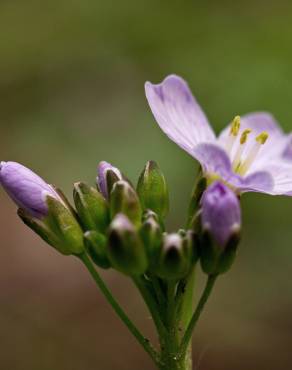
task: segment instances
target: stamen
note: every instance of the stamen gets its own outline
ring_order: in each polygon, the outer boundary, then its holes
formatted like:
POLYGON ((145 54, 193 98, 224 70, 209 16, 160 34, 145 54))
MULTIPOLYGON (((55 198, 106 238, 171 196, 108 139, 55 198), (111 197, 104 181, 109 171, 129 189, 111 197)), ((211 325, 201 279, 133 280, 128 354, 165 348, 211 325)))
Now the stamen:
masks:
POLYGON ((230 153, 232 149, 233 145, 238 134, 240 129, 240 116, 236 116, 233 120, 231 124, 229 135, 227 139, 226 145, 226 149, 228 153, 230 153))
POLYGON ((261 134, 256 137, 256 141, 263 145, 267 141, 269 134, 266 132, 262 132, 261 134))
POLYGON ((235 172, 236 172, 240 165, 240 160, 246 143, 248 138, 248 136, 251 132, 253 130, 249 129, 247 129, 243 131, 240 138, 240 145, 239 145, 233 160, 232 165, 235 172))
POLYGON ((267 140, 269 135, 268 134, 267 132, 263 132, 255 138, 256 142, 254 146, 251 149, 244 162, 239 167, 237 172, 241 175, 245 175, 248 170, 255 159, 262 145, 264 145, 267 140))

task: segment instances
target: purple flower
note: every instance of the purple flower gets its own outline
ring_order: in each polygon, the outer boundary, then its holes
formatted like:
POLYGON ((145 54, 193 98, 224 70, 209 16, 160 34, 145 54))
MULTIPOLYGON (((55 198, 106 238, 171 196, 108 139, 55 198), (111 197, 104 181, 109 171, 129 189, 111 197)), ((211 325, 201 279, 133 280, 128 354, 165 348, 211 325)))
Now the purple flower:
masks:
POLYGON ((109 163, 105 161, 103 161, 99 163, 98 168, 98 175, 96 179, 97 180, 97 184, 100 190, 100 191, 107 200, 109 196, 109 185, 111 187, 114 185, 112 184, 108 184, 107 172, 111 171, 115 178, 115 181, 122 180, 122 175, 119 169, 113 166, 109 163))
POLYGON ((201 219, 203 230, 209 232, 220 247, 225 247, 231 236, 240 229, 241 221, 241 214, 239 200, 233 191, 229 187, 217 181, 207 188, 207 189, 203 195, 201 203, 202 203, 202 210, 201 219))
POLYGON ((239 193, 250 191, 261 192, 276 195, 282 194, 287 195, 292 195, 292 141, 290 135, 285 135, 273 117, 269 113, 258 112, 245 115, 241 118, 237 115, 232 123, 225 128, 217 139, 204 113, 193 96, 186 82, 178 76, 170 75, 161 83, 156 85, 146 82, 145 86, 146 94, 150 107, 160 127, 168 137, 200 162, 205 175, 211 182, 217 179, 221 179, 239 193))
POLYGON ((46 201, 46 196, 49 195, 61 201, 60 197, 54 189, 36 174, 27 168, 20 164, 15 162, 0 162, 0 183, 9 195, 19 207, 25 209, 32 217, 41 218, 47 215, 48 211, 48 207, 46 201))

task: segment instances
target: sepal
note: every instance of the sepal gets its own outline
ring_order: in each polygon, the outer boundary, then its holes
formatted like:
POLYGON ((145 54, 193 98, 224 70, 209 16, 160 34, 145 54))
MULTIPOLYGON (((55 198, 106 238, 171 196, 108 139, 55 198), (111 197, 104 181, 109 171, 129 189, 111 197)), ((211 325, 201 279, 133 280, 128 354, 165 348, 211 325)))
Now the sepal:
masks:
POLYGON ((65 205, 54 198, 50 196, 47 196, 46 200, 48 207, 48 215, 42 220, 45 224, 51 231, 55 236, 58 241, 58 249, 61 253, 66 254, 80 254, 84 252, 83 233, 81 228, 78 222, 75 217, 71 212, 65 205))
POLYGON ((134 226, 126 216, 122 214, 117 214, 110 226, 108 241, 108 257, 113 267, 122 272, 128 275, 140 275, 144 273, 148 266, 148 261, 145 249, 142 241, 134 226))
POLYGON ((165 234, 163 243, 158 261, 157 270, 157 275, 163 279, 172 280, 177 280, 181 279, 186 276, 190 269, 191 262, 190 257, 190 252, 188 248, 188 243, 184 243, 183 237, 177 233, 171 234, 165 234))
POLYGON ((107 256, 107 241, 106 237, 102 234, 97 232, 98 231, 87 231, 84 235, 84 241, 86 249, 88 253, 96 265, 102 268, 106 269, 110 268, 111 265, 107 256))
POLYGON ((238 245, 240 241, 240 227, 235 226, 227 242, 225 247, 219 246, 207 229, 203 232, 200 245, 200 260, 203 271, 207 274, 221 274, 227 272, 231 267, 235 259, 238 245))
POLYGON ((146 165, 139 178, 137 186, 137 192, 139 196, 142 206, 143 210, 149 209, 155 212, 162 219, 167 215, 169 208, 169 197, 168 188, 164 176, 156 162, 152 161, 148 161, 146 165))
POLYGON ((85 231, 92 230, 101 231, 99 232, 105 233, 110 221, 109 214, 109 207, 107 202, 101 194, 95 189, 82 182, 74 183, 74 188, 73 195, 74 201, 78 214, 81 223, 85 231))
POLYGON ((136 226, 139 226, 141 222, 142 212, 141 206, 137 195, 135 191, 128 182, 124 181, 125 180, 121 180, 115 183, 111 193, 110 200, 110 212, 111 218, 114 218, 117 214, 121 213, 127 216, 132 223, 136 226))

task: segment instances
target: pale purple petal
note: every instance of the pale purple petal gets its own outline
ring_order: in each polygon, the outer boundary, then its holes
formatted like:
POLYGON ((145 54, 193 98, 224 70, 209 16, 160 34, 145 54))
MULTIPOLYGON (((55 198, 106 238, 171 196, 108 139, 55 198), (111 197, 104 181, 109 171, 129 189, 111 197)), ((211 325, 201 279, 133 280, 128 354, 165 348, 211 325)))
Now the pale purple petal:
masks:
POLYGON ((204 230, 209 232, 220 247, 224 248, 235 231, 238 230, 241 224, 241 213, 239 201, 236 195, 231 189, 220 182, 216 182, 209 186, 204 193, 202 199, 202 226, 204 230))
MULTIPOLYGON (((266 112, 257 112, 243 115, 241 118, 240 130, 235 143, 233 150, 230 155, 233 158, 238 147, 241 134, 245 129, 251 129, 251 133, 248 135, 248 139, 245 145, 244 151, 242 157, 243 161, 252 148, 256 143, 256 138, 260 133, 265 132, 269 133, 268 139, 262 147, 256 159, 252 165, 250 171, 260 170, 263 165, 268 162, 274 157, 280 154, 283 149, 283 146, 285 142, 285 136, 279 125, 272 115, 266 112)), ((230 125, 229 124, 221 133, 218 140, 223 148, 228 140, 230 129, 230 125)))
MULTIPOLYGON (((237 186, 237 189, 241 192, 260 192, 268 194, 272 194, 274 187, 274 180, 272 174, 266 171, 257 171, 243 178, 240 178, 240 180, 237 186)), ((234 177, 232 182, 231 180, 232 185, 236 187, 236 181, 234 177)))
POLYGON ((288 163, 284 161, 280 162, 277 162, 271 163, 269 167, 269 171, 271 174, 273 178, 274 184, 274 186, 270 194, 275 195, 287 195, 291 196, 292 194, 292 163, 288 163))
POLYGON ((216 174, 223 178, 227 181, 233 173, 230 160, 226 152, 219 146, 215 144, 211 143, 204 143, 196 146, 191 153, 193 157, 199 161, 202 167, 203 171, 209 174, 216 174))
POLYGON ((158 124, 167 136, 182 148, 191 154, 194 147, 200 143, 214 141, 215 137, 214 133, 211 128, 205 115, 192 94, 186 82, 181 78, 175 75, 170 75, 159 84, 153 84, 146 81, 145 90, 147 99, 153 114, 158 124))
POLYGON ((1 162, 0 167, 0 182, 1 184, 8 194, 15 202, 19 207, 24 209, 30 213, 34 217, 40 218, 47 215, 48 209, 45 198, 48 195, 58 199, 59 197, 53 188, 32 171, 20 164, 15 162, 1 162))
POLYGON ((292 134, 290 134, 286 136, 286 142, 285 142, 283 150, 281 154, 282 154, 282 158, 288 161, 292 161, 292 134))
POLYGON ((96 179, 98 187, 105 198, 108 198, 109 194, 108 195, 107 176, 107 172, 110 171, 114 172, 118 179, 122 181, 122 175, 118 168, 117 168, 113 166, 109 163, 105 161, 103 161, 99 163, 98 168, 98 175, 96 179))
POLYGON ((269 193, 272 191, 274 184, 273 178, 269 171, 261 171, 255 172, 247 176, 243 177, 233 172, 230 160, 226 152, 222 148, 215 144, 209 144, 201 144, 196 147, 193 152, 193 156, 200 162, 204 172, 208 174, 208 176, 220 177, 224 181, 232 186, 238 192, 262 192, 269 193))

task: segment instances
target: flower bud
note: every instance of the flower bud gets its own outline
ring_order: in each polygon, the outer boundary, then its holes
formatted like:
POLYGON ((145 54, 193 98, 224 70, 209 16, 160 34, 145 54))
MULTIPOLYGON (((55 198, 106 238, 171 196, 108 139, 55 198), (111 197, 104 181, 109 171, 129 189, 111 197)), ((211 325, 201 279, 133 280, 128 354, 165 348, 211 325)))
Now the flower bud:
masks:
POLYGON ((104 197, 104 198, 109 199, 110 194, 114 184, 116 182, 123 179, 123 176, 119 169, 113 166, 109 163, 105 161, 103 161, 99 163, 98 168, 98 175, 96 179, 98 187, 101 193, 104 197))
POLYGON ((110 221, 109 216, 109 209, 107 201, 104 198, 97 190, 81 182, 74 184, 74 190, 73 195, 76 208, 82 225, 85 230, 95 230, 100 232, 105 233, 110 221))
POLYGON ((107 256, 107 242, 106 237, 102 234, 96 231, 87 231, 84 235, 85 246, 88 253, 96 265, 102 268, 107 269, 110 267, 110 263, 107 256))
POLYGON ((150 209, 159 215, 162 220, 166 215, 168 211, 169 207, 169 198, 167 185, 164 177, 160 169, 157 164, 153 161, 148 161, 143 171, 140 176, 138 181, 137 190, 143 209, 150 209))
POLYGON ((63 199, 54 187, 48 184, 37 175, 27 168, 15 162, 1 162, 0 169, 0 182, 6 191, 19 207, 18 214, 25 224, 35 231, 41 238, 65 255, 70 254, 78 254, 82 253, 84 249, 83 242, 83 233, 74 215, 63 199))
POLYGON ((125 214, 134 225, 139 225, 141 221, 142 213, 141 206, 137 195, 135 191, 129 184, 129 183, 123 180, 120 180, 114 184, 111 194, 110 199, 110 214, 112 219, 116 214, 121 213, 125 214))
POLYGON ((118 270, 128 275, 141 275, 146 271, 148 264, 146 252, 143 244, 134 226, 126 216, 122 214, 118 214, 111 223, 108 241, 108 256, 112 266, 118 270))
POLYGON ((46 202, 46 196, 49 195, 60 201, 62 201, 60 197, 53 187, 45 182, 45 181, 29 169, 18 163, 14 162, 0 162, 0 183, 8 194, 17 205, 20 208, 25 210, 33 217, 41 219, 48 214, 48 206, 46 202))
POLYGON ((186 276, 190 268, 191 263, 190 254, 186 244, 185 244, 181 235, 174 233, 172 234, 167 234, 164 236, 164 240, 163 244, 159 258, 157 268, 157 274, 162 278, 173 280, 178 280, 186 276))
POLYGON ((232 190, 221 182, 215 182, 208 188, 203 195, 202 201, 201 224, 202 228, 201 261, 203 269, 207 274, 222 273, 228 270, 231 266, 235 257, 237 247, 240 238, 241 216, 240 204, 238 198, 232 190))
POLYGON ((157 262, 157 258, 160 252, 162 241, 162 231, 160 226, 158 222, 151 216, 143 222, 141 227, 139 231, 140 231, 140 235, 142 240, 143 240, 148 257, 150 265, 150 270, 154 267, 157 262))

